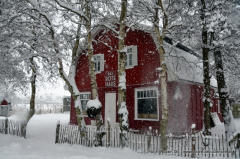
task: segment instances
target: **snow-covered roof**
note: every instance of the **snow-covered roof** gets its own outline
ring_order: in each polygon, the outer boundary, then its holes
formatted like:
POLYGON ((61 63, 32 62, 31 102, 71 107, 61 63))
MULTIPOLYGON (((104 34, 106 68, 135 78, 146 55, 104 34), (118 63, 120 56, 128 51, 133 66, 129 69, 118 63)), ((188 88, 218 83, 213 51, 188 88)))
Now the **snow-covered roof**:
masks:
MULTIPOLYGON (((181 80, 198 83, 203 83, 203 66, 202 59, 201 57, 194 54, 192 54, 170 44, 165 42, 164 48, 166 52, 166 63, 168 71, 168 80, 171 81, 176 81, 181 80)), ((217 87, 217 82, 216 80, 213 76, 211 79, 211 86, 217 87)))

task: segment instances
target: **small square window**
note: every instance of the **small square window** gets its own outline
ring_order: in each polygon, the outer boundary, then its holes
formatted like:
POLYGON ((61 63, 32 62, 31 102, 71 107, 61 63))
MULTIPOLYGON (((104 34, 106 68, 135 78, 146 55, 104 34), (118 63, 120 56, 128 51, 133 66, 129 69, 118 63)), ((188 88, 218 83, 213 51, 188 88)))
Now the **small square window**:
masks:
POLYGON ((96 74, 97 73, 99 73, 104 70, 104 54, 96 54, 98 55, 93 55, 95 69, 96 74))
POLYGON ((133 68, 133 67, 138 65, 138 57, 137 46, 135 45, 130 45, 132 46, 127 46, 126 59, 126 64, 125 62, 126 69, 128 69, 133 68))

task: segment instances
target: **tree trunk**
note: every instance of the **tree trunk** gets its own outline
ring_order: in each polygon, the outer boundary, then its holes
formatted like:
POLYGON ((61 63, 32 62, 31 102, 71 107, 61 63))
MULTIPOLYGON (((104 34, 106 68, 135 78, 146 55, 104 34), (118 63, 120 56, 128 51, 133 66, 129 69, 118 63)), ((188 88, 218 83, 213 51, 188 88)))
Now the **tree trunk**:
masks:
POLYGON ((210 104, 211 100, 210 95, 210 78, 211 78, 209 74, 209 53, 208 34, 205 22, 206 20, 205 14, 206 10, 206 7, 205 0, 201 0, 201 11, 202 9, 201 17, 200 17, 203 24, 202 33, 202 46, 203 64, 203 74, 204 92, 203 98, 204 106, 204 129, 203 134, 206 135, 211 135, 210 126, 210 104))
POLYGON ((87 36, 88 48, 87 46, 89 60, 90 76, 91 82, 92 98, 93 100, 97 98, 98 96, 97 87, 96 78, 95 69, 95 65, 93 59, 93 51, 92 42, 91 25, 90 8, 89 3, 90 2, 86 1, 86 6, 85 11, 86 9, 86 15, 89 19, 90 20, 86 20, 86 27, 88 35, 87 36))
POLYGON ((126 55, 126 50, 124 49, 125 45, 125 32, 126 22, 125 22, 127 11, 127 0, 121 0, 121 12, 120 19, 119 38, 120 36, 118 43, 118 57, 119 55, 118 76, 119 83, 118 90, 118 114, 120 130, 121 130, 120 137, 120 143, 122 146, 123 147, 128 146, 127 143, 128 137, 126 136, 128 131, 129 131, 128 118, 128 113, 126 103, 126 75, 125 71, 126 55))
POLYGON ((31 64, 31 66, 30 66, 32 71, 31 82, 31 89, 32 89, 31 93, 30 106, 30 110, 28 111, 28 115, 26 119, 26 123, 28 123, 28 122, 34 114, 35 112, 35 102, 36 86, 36 68, 34 62, 33 57, 29 59, 31 64))
POLYGON ((208 54, 209 52, 207 48, 203 48, 203 74, 204 80, 203 78, 204 86, 204 95, 203 99, 204 105, 204 129, 203 134, 206 135, 211 135, 211 133, 210 128, 211 130, 210 121, 210 104, 211 100, 210 95, 210 82, 209 69, 208 54))
POLYGON ((214 52, 215 63, 216 69, 216 75, 218 87, 219 98, 220 100, 220 104, 222 112, 225 129, 225 133, 226 135, 230 135, 236 131, 235 123, 234 122, 232 116, 230 112, 231 111, 230 106, 227 102, 228 94, 227 85, 226 87, 225 81, 223 68, 222 61, 221 52, 219 51, 215 51, 217 52, 214 52))
POLYGON ((160 60, 160 65, 161 67, 159 75, 159 83, 161 90, 161 99, 162 113, 162 117, 160 125, 161 143, 161 147, 163 151, 167 150, 167 139, 166 135, 167 131, 168 115, 167 93, 166 73, 167 71, 165 60, 165 51, 163 47, 164 43, 163 41, 165 34, 165 29, 167 28, 168 22, 168 17, 166 14, 161 0, 158 0, 157 4, 161 9, 164 14, 163 23, 163 27, 161 35, 160 32, 159 23, 159 19, 158 14, 159 10, 157 7, 155 10, 155 19, 154 23, 157 40, 160 46, 158 49, 160 60))
MULTIPOLYGON (((91 16, 89 2, 90 4, 89 0, 86 0, 85 10, 86 14, 86 17, 89 19, 84 21, 86 21, 86 27, 88 35, 87 36, 88 48, 87 46, 88 54, 89 66, 90 74, 91 84, 92 100, 94 100, 99 97, 98 96, 97 86, 95 70, 95 66, 93 58, 93 50, 92 41, 91 24, 91 16)), ((103 135, 100 131, 100 129, 103 125, 103 122, 101 112, 98 114, 97 114, 95 118, 97 127, 97 141, 99 146, 102 146, 102 139, 103 135)))

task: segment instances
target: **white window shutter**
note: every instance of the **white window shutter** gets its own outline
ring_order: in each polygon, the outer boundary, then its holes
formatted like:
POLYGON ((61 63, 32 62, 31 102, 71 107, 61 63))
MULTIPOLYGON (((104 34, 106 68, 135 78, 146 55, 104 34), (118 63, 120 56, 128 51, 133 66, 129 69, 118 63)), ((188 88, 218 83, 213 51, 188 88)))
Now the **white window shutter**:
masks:
POLYGON ((132 63, 133 61, 133 66, 137 66, 138 64, 138 54, 137 45, 134 45, 133 47, 132 45, 132 49, 133 53, 132 51, 133 58, 132 56, 133 60, 132 63))
POLYGON ((100 54, 100 71, 104 71, 104 54, 100 54))

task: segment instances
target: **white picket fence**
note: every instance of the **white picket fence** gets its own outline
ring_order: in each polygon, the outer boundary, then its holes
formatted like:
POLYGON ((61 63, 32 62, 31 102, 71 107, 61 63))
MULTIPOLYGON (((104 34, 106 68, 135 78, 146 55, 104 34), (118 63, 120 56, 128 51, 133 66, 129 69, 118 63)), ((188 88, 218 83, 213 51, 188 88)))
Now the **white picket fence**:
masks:
MULTIPOLYGON (((169 133, 167 136, 167 150, 162 150, 161 145, 161 140, 158 131, 149 130, 147 131, 141 132, 137 130, 131 130, 127 133, 128 141, 128 147, 132 150, 139 153, 155 153, 161 155, 171 155, 196 158, 197 157, 218 157, 235 158, 239 158, 240 150, 240 135, 234 136, 216 136, 204 137, 200 132, 191 134, 183 133, 177 136, 173 134, 169 133)), ((85 146, 89 147, 96 146, 96 137, 97 131, 95 126, 86 127, 84 130, 78 130, 78 126, 66 125, 61 125, 58 122, 56 132, 56 143, 65 143, 76 144, 85 146)), ((101 128, 100 134, 103 134, 102 138, 102 142, 101 146, 110 147, 120 148, 121 146, 119 137, 120 133, 120 129, 105 128, 101 128)))
MULTIPOLYGON (((89 147, 96 146, 97 142, 96 141, 97 130, 95 126, 93 126, 87 127, 80 131, 78 126, 66 125, 60 125, 60 123, 57 127, 56 134, 56 143, 63 143, 76 144, 83 145, 89 147)), ((119 138, 119 129, 113 129, 101 128, 100 133, 100 134, 104 134, 102 136, 102 142, 101 146, 110 147, 120 147, 119 138)))
POLYGON ((190 134, 185 134, 176 136, 171 133, 167 135, 167 150, 163 150, 161 147, 161 141, 160 136, 157 132, 153 133, 148 131, 144 133, 134 132, 136 133, 130 131, 130 140, 129 138, 130 145, 130 149, 137 152, 142 153, 156 153, 162 155, 171 155, 185 157, 193 157, 191 158, 200 157, 218 157, 235 158, 239 158, 240 151, 239 146, 237 143, 238 139, 240 144, 239 136, 235 141, 230 142, 232 138, 231 136, 220 136, 214 135, 216 136, 205 137, 199 132, 194 135, 190 134))
POLYGON ((5 119, 0 119, 0 133, 5 134, 7 134, 19 136, 26 138, 26 123, 24 121, 20 121, 10 120, 7 118, 5 119))

